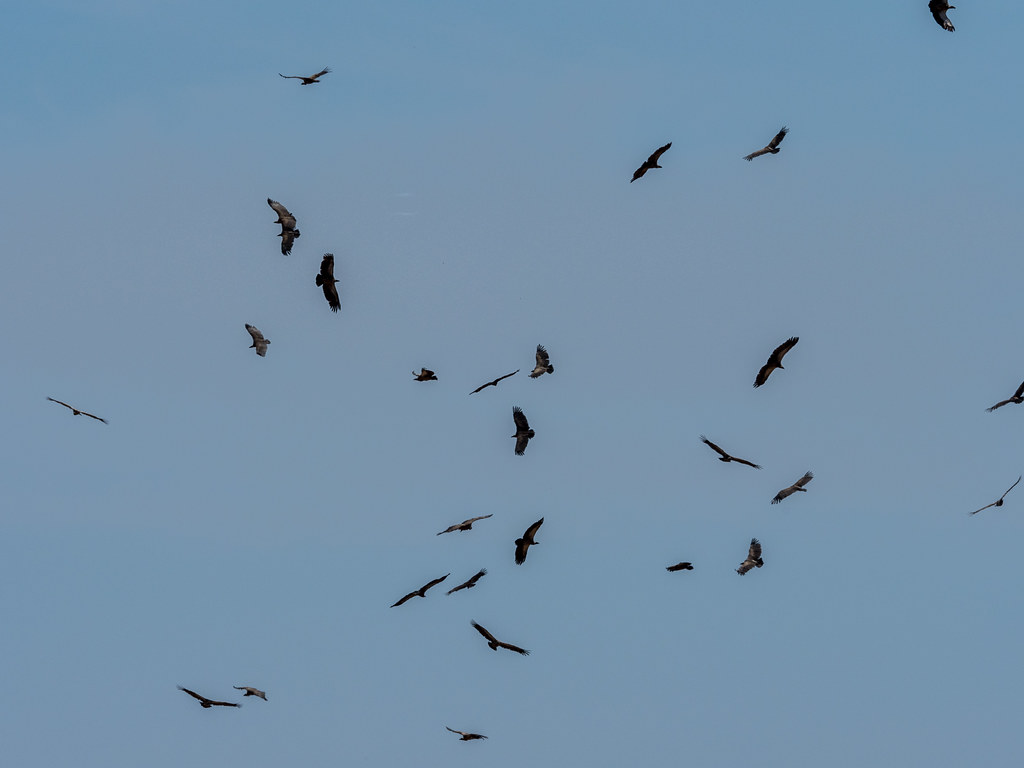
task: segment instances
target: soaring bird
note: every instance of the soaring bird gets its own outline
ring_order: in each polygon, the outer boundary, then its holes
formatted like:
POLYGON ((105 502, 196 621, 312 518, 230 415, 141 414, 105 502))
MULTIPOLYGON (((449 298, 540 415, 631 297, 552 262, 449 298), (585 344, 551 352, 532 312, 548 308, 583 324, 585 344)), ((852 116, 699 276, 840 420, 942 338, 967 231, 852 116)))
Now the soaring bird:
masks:
POLYGON ((973 515, 990 507, 998 507, 1003 505, 1005 496, 1021 481, 1021 477, 1019 476, 1017 481, 996 501, 968 514, 973 515))
POLYGON ((744 159, 748 161, 765 154, 776 154, 780 152, 778 146, 788 133, 788 128, 783 127, 765 147, 745 156, 744 159))
POLYGON ((319 274, 316 275, 315 281, 317 286, 322 286, 324 295, 332 311, 338 312, 341 306, 339 295, 335 284, 339 282, 334 276, 334 256, 330 253, 325 253, 322 259, 319 274))
POLYGON ((723 462, 737 462, 757 469, 761 469, 761 466, 744 459, 734 457, 728 454, 718 446, 706 438, 705 436, 701 435, 701 441, 720 454, 719 460, 723 462))
POLYGON ((274 223, 281 224, 282 230, 278 237, 282 237, 281 246, 281 251, 283 255, 289 255, 291 251, 294 240, 300 237, 300 232, 296 227, 297 224, 296 219, 282 204, 267 197, 267 201, 271 208, 278 214, 278 218, 274 223))
POLYGON ((955 31, 955 28, 947 16, 947 10, 956 8, 956 6, 950 5, 947 0, 929 0, 929 8, 936 22, 944 29, 951 32, 955 31))
POLYGON ((193 691, 178 685, 178 689, 185 692, 196 699, 200 701, 202 708, 208 708, 215 706, 240 707, 242 704, 211 700, 193 691))
POLYGON ((455 587, 447 592, 448 595, 460 590, 474 587, 477 581, 488 573, 486 569, 481 569, 467 581, 455 587))
POLYGON ((1021 404, 1024 400, 1024 382, 1019 386, 1013 396, 1008 399, 999 402, 986 410, 990 412, 1010 403, 1021 404))
POLYGON ((459 731, 446 726, 445 726, 447 730, 453 733, 461 735, 460 741, 467 741, 479 739, 487 739, 487 736, 478 734, 459 731))
POLYGON ((666 570, 670 572, 674 572, 682 570, 693 570, 693 565, 689 562, 681 562, 671 566, 666 567, 666 570))
POLYGON ((517 432, 510 437, 516 438, 515 455, 523 455, 530 439, 535 437, 535 431, 530 428, 526 416, 520 407, 514 405, 513 410, 513 416, 517 432))
POLYGON ((330 73, 330 69, 326 67, 324 69, 314 75, 308 77, 304 76, 286 76, 280 73, 279 76, 288 79, 298 79, 302 80, 301 85, 315 84, 319 83, 319 78, 324 75, 330 73))
POLYGON ((663 153, 667 151, 671 146, 673 142, 669 142, 652 153, 649 157, 634 173, 630 183, 644 176, 648 170, 656 168, 662 168, 658 162, 663 153))
POLYGON ((772 372, 776 369, 784 369, 782 365, 782 360, 786 353, 799 342, 799 337, 791 337, 775 349, 770 356, 766 364, 759 370, 753 386, 756 388, 764 384, 772 372))
POLYGON ((51 397, 46 397, 50 401, 59 404, 71 410, 74 415, 84 415, 107 424, 108 422, 104 419, 87 412, 78 409, 62 401, 57 400, 51 397))
POLYGON ((479 516, 468 519, 458 524, 451 525, 447 529, 436 534, 436 535, 440 535, 451 532, 458 531, 470 531, 474 522, 484 519, 490 518, 493 514, 493 513, 482 516, 479 516))
POLYGON ((437 378, 433 371, 421 367, 421 372, 418 374, 413 371, 412 374, 414 376, 416 381, 424 381, 437 380, 437 378))
POLYGON ((763 566, 763 560, 761 556, 762 550, 760 542, 756 538, 752 538, 747 557, 736 570, 741 576, 750 570, 755 567, 759 568, 763 566))
POLYGON ((426 591, 432 587, 444 581, 451 573, 433 580, 417 590, 411 592, 400 599, 390 607, 396 607, 401 605, 413 597, 417 596, 422 597, 426 597, 426 591))
POLYGON ((261 331, 255 327, 249 324, 245 324, 245 328, 251 336, 253 341, 249 348, 255 348, 258 356, 265 357, 270 340, 265 338, 261 331))
POLYGON ((253 696, 259 697, 265 701, 267 700, 265 692, 256 688, 249 686, 232 686, 236 689, 245 691, 244 697, 253 696))
POLYGON ((478 387, 469 394, 474 394, 479 392, 483 389, 489 386, 497 386, 498 382, 504 379, 512 376, 519 372, 520 369, 513 372, 499 377, 478 387))
POLYGON ((498 640, 485 628, 474 621, 471 621, 471 625, 488 641, 488 645, 491 649, 496 651, 499 647, 507 649, 518 653, 522 655, 529 655, 531 651, 498 640))
POLYGON ((518 565, 524 563, 530 546, 540 543, 534 540, 534 538, 544 521, 543 517, 531 525, 526 531, 523 536, 515 541, 516 548, 515 551, 515 561, 518 565))
POLYGON ((803 487, 813 479, 813 473, 808 471, 797 481, 792 485, 784 489, 780 490, 772 500, 771 504, 777 504, 787 497, 798 491, 806 492, 806 488, 803 487))
POLYGON ((530 378, 537 378, 541 376, 545 373, 553 373, 554 368, 550 363, 549 356, 544 346, 538 344, 535 355, 536 365, 532 372, 529 374, 530 378))

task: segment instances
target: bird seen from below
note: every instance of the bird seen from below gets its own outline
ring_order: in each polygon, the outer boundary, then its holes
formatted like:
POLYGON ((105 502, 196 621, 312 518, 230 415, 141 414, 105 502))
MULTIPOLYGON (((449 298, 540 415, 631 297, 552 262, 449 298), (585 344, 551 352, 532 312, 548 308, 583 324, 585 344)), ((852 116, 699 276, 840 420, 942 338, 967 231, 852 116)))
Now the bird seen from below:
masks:
POLYGON ((425 368, 421 368, 421 371, 418 375, 414 370, 412 373, 416 381, 434 381, 438 380, 434 372, 425 368))
POLYGON ((735 571, 742 576, 755 567, 759 568, 763 566, 764 562, 761 556, 762 550, 760 542, 754 537, 750 543, 747 557, 735 571))
POLYGON ((47 397, 48 400, 63 406, 71 410, 74 415, 85 415, 93 419, 100 421, 105 424, 109 424, 105 419, 100 417, 76 408, 62 401, 57 400, 51 397, 47 397))
POLYGON ((803 487, 813 479, 813 473, 808 471, 797 481, 792 485, 779 491, 771 501, 771 504, 777 504, 789 496, 799 491, 806 492, 806 488, 803 487))
POLYGON ((1017 480, 998 500, 968 514, 974 515, 979 512, 994 506, 999 507, 1003 505, 1006 495, 1022 480, 1020 475, 1017 480))
POLYGON ((447 596, 455 592, 465 589, 473 588, 476 584, 478 580, 488 573, 486 569, 482 569, 465 582, 453 588, 447 592, 447 596))
POLYGON ((297 224, 296 218, 280 203, 267 197, 267 202, 274 211, 278 214, 278 218, 274 223, 280 224, 282 228, 281 232, 278 236, 282 238, 281 243, 281 251, 282 255, 290 255, 294 241, 301 235, 300 231, 296 228, 297 224))
POLYGON ((496 651, 500 647, 524 655, 529 655, 530 651, 508 643, 498 640, 485 628, 474 621, 471 621, 471 625, 488 641, 488 645, 491 649, 496 651))
POLYGON ((266 701, 267 699, 265 692, 256 688, 249 686, 232 686, 236 689, 245 691, 244 697, 253 696, 258 697, 266 701))
POLYGON ((947 16, 947 10, 953 9, 957 6, 950 5, 947 0, 929 0, 929 8, 935 21, 944 29, 951 32, 955 31, 955 28, 947 16))
POLYGON ((753 386, 757 388, 763 385, 774 370, 779 369, 784 370, 782 363, 782 359, 790 349, 798 343, 800 337, 792 337, 781 344, 773 351, 765 365, 761 367, 757 375, 753 386))
POLYGON ((474 522, 492 517, 493 513, 482 516, 479 516, 468 519, 458 524, 451 525, 447 529, 436 534, 436 535, 440 535, 456 531, 470 531, 474 522))
POLYGON ((471 395, 479 392, 487 387, 492 386, 496 387, 499 382, 504 379, 512 376, 519 372, 520 369, 517 370, 499 377, 476 388, 476 389, 469 393, 471 395))
POLYGON ((675 572, 683 570, 693 570, 693 565, 689 562, 681 562, 674 565, 666 567, 666 570, 670 572, 675 572))
POLYGON ((636 169, 630 182, 631 183, 644 176, 649 169, 659 169, 663 167, 658 164, 660 158, 671 146, 673 142, 670 142, 654 151, 649 157, 640 167, 636 169))
POLYGON ((323 70, 311 76, 286 76, 280 73, 279 76, 286 79, 299 79, 302 81, 300 85, 319 84, 319 78, 326 74, 330 73, 330 69, 326 66, 323 70))
POLYGON ((241 707, 241 704, 214 700, 209 699, 193 691, 178 685, 178 689, 188 694, 198 700, 203 708, 209 708, 215 706, 236 707, 241 707))
POLYGON ((252 338, 252 343, 249 348, 255 348, 258 356, 265 357, 270 340, 265 338, 263 334, 255 327, 249 324, 245 324, 246 329, 252 338))
POLYGON ((554 372, 554 367, 550 363, 549 356, 544 346, 538 344, 536 350, 535 356, 536 364, 532 372, 529 374, 530 378, 537 378, 546 373, 550 374, 554 372))
POLYGON ((460 741, 468 741, 488 738, 487 736, 478 734, 459 731, 446 726, 445 726, 447 730, 453 733, 461 735, 460 741))
POLYGON ((520 565, 524 563, 530 546, 535 545, 539 543, 534 538, 544 521, 543 517, 531 525, 522 536, 515 541, 515 562, 520 565))
POLYGON ((516 433, 510 437, 516 438, 515 451, 515 455, 523 455, 529 442, 535 435, 535 431, 530 428, 527 418, 520 407, 514 405, 513 410, 513 416, 516 428, 516 433))
POLYGON ((788 127, 783 127, 765 147, 745 156, 744 159, 750 161, 757 157, 767 154, 776 154, 780 152, 779 145, 788 133, 788 127))
POLYGON ((723 462, 735 462, 749 466, 760 470, 762 467, 747 460, 735 457, 728 454, 718 446, 709 440, 703 435, 700 436, 701 441, 720 454, 719 460, 723 462))
POLYGON ((317 286, 321 286, 325 297, 332 311, 337 312, 341 309, 340 300, 336 285, 339 281, 334 276, 334 256, 330 253, 324 253, 322 260, 319 273, 316 275, 315 282, 317 286))
POLYGON ((987 412, 991 412, 1006 405, 1011 403, 1020 404, 1024 401, 1024 382, 1022 382, 1015 392, 1014 395, 1007 399, 999 402, 989 408, 986 409, 987 412))
POLYGON ((396 607, 401 605, 413 597, 425 597, 427 590, 444 581, 450 574, 450 573, 433 580, 417 590, 411 592, 404 596, 391 606, 389 607, 396 607))

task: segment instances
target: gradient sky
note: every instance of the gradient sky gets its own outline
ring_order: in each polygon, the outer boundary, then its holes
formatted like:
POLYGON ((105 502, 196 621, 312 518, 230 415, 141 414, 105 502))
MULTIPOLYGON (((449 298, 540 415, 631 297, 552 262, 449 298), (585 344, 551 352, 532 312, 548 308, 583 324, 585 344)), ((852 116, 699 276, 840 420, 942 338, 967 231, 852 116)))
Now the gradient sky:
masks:
POLYGON ((0 122, 5 140, 2 198, 8 245, 0 296, 5 368, 0 598, 4 761, 16 766, 585 766, 1014 766, 1020 754, 1023 486, 975 518, 1023 472, 1020 405, 985 413, 1024 380, 1020 332, 1022 4, 962 2, 952 35, 935 25, 924 2, 518 2, 34 2, 7 9, 0 122), (175 685, 236 701, 235 684, 264 688, 270 701, 204 711, 175 685), (290 207, 302 233, 290 256, 281 256, 267 196, 290 207), (343 310, 333 315, 313 280, 323 252, 334 252, 343 310), (750 387, 771 349, 794 334, 801 340, 763 388, 750 387), (522 406, 537 434, 523 457, 513 455, 511 407, 522 406), (538 517, 546 520, 524 566, 513 564, 513 541, 538 517), (492 652, 470 626, 472 619, 533 655, 492 652), (765 566, 741 577, 734 572, 755 535, 763 542, 765 566), (633 169, 668 140, 662 167, 630 185, 633 169), (699 434, 765 469, 717 462, 699 434), (556 373, 528 380, 538 342, 548 347, 556 373), (809 490, 771 507, 770 498, 811 469, 809 490), (781 154, 742 162, 786 124, 781 154), (398 597, 450 571, 446 584, 396 609, 398 597), (250 350, 246 322, 273 341, 265 360, 250 350), (278 77, 327 67, 333 71, 314 87, 278 77), (434 535, 452 523, 491 512, 472 532, 434 535), (108 418, 109 425, 73 416, 47 395, 108 418), (482 567, 489 573, 473 590, 443 594, 482 567), (487 734, 490 740, 461 744, 444 726, 487 734), (474 387, 519 367, 520 374, 470 397, 474 387), (412 381, 421 365, 437 371, 439 382, 412 381), (680 559, 694 562, 693 572, 666 573, 680 559))

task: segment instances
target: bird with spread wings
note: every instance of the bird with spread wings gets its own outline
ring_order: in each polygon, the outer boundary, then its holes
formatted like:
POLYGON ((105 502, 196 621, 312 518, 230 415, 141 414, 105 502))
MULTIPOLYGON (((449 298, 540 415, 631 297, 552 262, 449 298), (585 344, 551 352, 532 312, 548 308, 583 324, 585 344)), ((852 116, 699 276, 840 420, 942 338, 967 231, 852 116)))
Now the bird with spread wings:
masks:
POLYGON ((254 687, 248 686, 232 686, 236 689, 245 691, 244 697, 253 696, 258 697, 266 701, 267 699, 265 692, 254 687))
POLYGON ((301 235, 300 231, 296 228, 297 224, 297 220, 288 210, 285 206, 274 200, 267 198, 267 202, 274 211, 278 214, 278 218, 274 223, 280 224, 282 228, 281 232, 278 236, 282 238, 281 245, 281 251, 282 255, 290 255, 294 241, 301 235))
POLYGON ((772 372, 777 369, 784 369, 782 365, 782 359, 790 349, 798 343, 800 337, 791 337, 780 345, 773 351, 765 365, 761 367, 757 375, 753 386, 757 388, 761 386, 765 383, 772 372))
POLYGON ((947 10, 956 8, 956 6, 950 5, 948 0, 929 0, 929 8, 935 21, 944 29, 951 32, 955 31, 955 28, 947 16, 947 10))
POLYGON ((649 169, 659 169, 663 167, 658 164, 660 157, 672 146, 672 141, 655 150, 641 166, 636 169, 630 182, 631 183, 644 176, 649 169))
POLYGON ((531 438, 535 437, 535 431, 530 428, 527 418, 520 407, 514 405, 513 410, 513 416, 516 428, 516 433, 510 437, 516 438, 515 451, 515 455, 523 455, 531 438))
POLYGON ((258 356, 265 357, 270 340, 265 338, 261 331, 256 327, 246 323, 245 327, 252 338, 253 342, 249 348, 255 348, 258 356))
POLYGON ((767 154, 776 154, 781 151, 778 146, 788 133, 788 127, 783 127, 765 147, 745 156, 744 159, 750 161, 757 157, 767 154))
POLYGON ((683 570, 693 570, 692 563, 684 561, 671 566, 666 567, 666 570, 670 572, 675 572, 683 570))
POLYGON ((205 697, 193 691, 178 685, 178 689, 188 694, 198 700, 203 708, 209 708, 213 706, 241 707, 241 704, 235 703, 212 700, 205 697))
POLYGON ((321 286, 325 297, 330 307, 333 312, 338 312, 341 308, 339 295, 336 286, 339 281, 334 276, 334 255, 326 252, 323 256, 319 272, 316 276, 315 282, 317 286, 321 286))
POLYGON ((516 539, 515 544, 515 562, 520 565, 524 563, 530 546, 535 545, 539 543, 534 538, 544 521, 543 517, 531 525, 525 532, 521 538, 516 539))
POLYGON ((551 374, 555 368, 550 363, 549 356, 544 346, 538 344, 536 349, 535 358, 536 363, 533 371, 529 374, 530 378, 537 378, 546 373, 551 374))
POLYGON ((413 597, 425 597, 427 590, 444 581, 451 573, 433 580, 417 590, 411 592, 404 596, 390 607, 396 607, 401 605, 413 597))
POLYGON ((316 84, 320 83, 318 78, 331 72, 330 69, 326 66, 323 70, 311 76, 286 76, 280 73, 279 76, 286 79, 298 79, 302 80, 301 85, 316 84))
POLYGON ((1005 496, 1022 480, 1020 475, 1017 480, 998 500, 968 514, 974 515, 979 512, 994 506, 999 507, 1003 505, 1005 496))
POLYGON ((991 412, 1010 403, 1021 404, 1024 400, 1024 382, 1022 382, 1015 392, 1014 395, 1007 399, 999 402, 986 410, 987 412, 991 412))
POLYGON ((466 732, 459 731, 446 726, 445 726, 447 730, 453 733, 461 735, 460 741, 467 741, 481 739, 487 739, 488 737, 484 735, 466 732))
POLYGON ((488 573, 486 569, 482 569, 465 582, 453 588, 447 592, 447 596, 455 592, 465 589, 473 588, 476 584, 478 580, 488 573))
POLYGON ((750 544, 747 557, 735 571, 741 575, 743 575, 755 567, 759 568, 763 566, 762 551, 761 545, 757 538, 753 538, 750 544))
POLYGON ((517 370, 505 375, 499 377, 476 388, 476 389, 469 393, 471 395, 479 392, 485 388, 491 386, 497 386, 498 382, 504 379, 512 376, 519 372, 520 369, 517 370))
POLYGON ((507 649, 523 655, 529 655, 530 651, 508 643, 498 640, 485 628, 474 621, 471 621, 471 625, 488 641, 488 645, 491 649, 496 651, 499 647, 507 649))
POLYGON ((760 470, 762 467, 747 460, 731 456, 723 450, 720 447, 709 440, 703 435, 700 436, 701 441, 707 445, 720 455, 719 460, 723 462, 737 462, 760 470))
POLYGON ((471 530, 474 522, 492 517, 493 513, 482 516, 473 517, 458 524, 451 525, 445 530, 437 533, 436 535, 440 535, 456 531, 466 531, 471 530))
POLYGON ((57 400, 51 397, 46 397, 50 401, 59 404, 71 410, 74 415, 85 415, 93 419, 100 421, 105 424, 109 424, 105 419, 100 417, 76 408, 62 401, 57 400))
POLYGON ((797 492, 806 492, 806 488, 803 487, 811 481, 814 477, 812 472, 808 471, 798 480, 790 486, 784 489, 780 490, 770 503, 775 504, 779 503, 784 499, 797 492))
POLYGON ((434 381, 438 380, 434 372, 428 369, 421 367, 421 371, 418 375, 414 370, 412 373, 416 381, 434 381))

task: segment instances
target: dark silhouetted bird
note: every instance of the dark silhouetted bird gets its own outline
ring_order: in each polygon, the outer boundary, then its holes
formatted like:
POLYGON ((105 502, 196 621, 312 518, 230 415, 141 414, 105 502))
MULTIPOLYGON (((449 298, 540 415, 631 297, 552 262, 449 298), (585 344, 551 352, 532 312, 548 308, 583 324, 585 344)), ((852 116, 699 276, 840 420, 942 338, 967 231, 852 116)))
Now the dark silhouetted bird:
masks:
POLYGON ((1024 382, 1019 386, 1013 396, 1008 399, 999 402, 985 410, 991 412, 1003 406, 1011 403, 1020 404, 1024 401, 1024 382))
POLYGON ((666 571, 673 572, 684 570, 693 570, 693 565, 689 562, 681 562, 674 565, 666 567, 666 571))
POLYGON ((1004 501, 1003 501, 1006 496, 1020 481, 1021 477, 1019 476, 1017 481, 996 501, 970 513, 971 516, 983 510, 994 506, 999 507, 1003 505, 1004 501))
POLYGON ((936 22, 944 29, 951 32, 955 31, 955 28, 947 16, 947 10, 956 8, 956 6, 950 5, 947 0, 929 0, 929 8, 936 22))
POLYGON ((544 522, 543 516, 542 518, 530 526, 523 535, 523 536, 515 541, 516 548, 515 551, 515 561, 518 565, 524 563, 530 546, 540 543, 533 539, 539 528, 544 522))
POLYGON ((429 370, 430 369, 421 368, 421 371, 418 375, 416 372, 412 372, 413 377, 414 375, 416 381, 426 381, 437 380, 437 378, 433 371, 429 370))
POLYGON ((754 468, 761 469, 761 466, 746 460, 734 457, 728 454, 718 446, 706 438, 705 436, 701 435, 701 441, 710 447, 716 452, 720 454, 719 460, 723 462, 737 462, 754 468))
POLYGON ((200 701, 202 708, 208 708, 214 706, 241 707, 241 704, 212 700, 179 685, 178 689, 185 692, 196 699, 200 701))
POLYGON ((445 726, 447 730, 453 733, 461 735, 460 741, 468 741, 480 739, 487 739, 487 736, 478 734, 459 731, 446 726, 445 726))
POLYGON ((281 224, 282 230, 278 236, 282 238, 281 245, 281 251, 283 255, 289 255, 293 246, 294 240, 300 237, 300 232, 296 227, 297 224, 296 219, 282 204, 267 197, 267 201, 271 208, 278 214, 278 218, 274 223, 281 224))
POLYGON ((266 339, 262 333, 255 327, 249 324, 245 324, 246 329, 252 338, 253 342, 249 348, 255 348, 258 356, 265 357, 270 340, 266 339))
POLYGON ((417 590, 411 592, 400 599, 390 607, 395 607, 401 605, 413 597, 417 596, 422 597, 426 597, 426 591, 432 587, 444 581, 450 574, 450 573, 442 577, 433 580, 417 590))
POLYGON ((782 365, 782 359, 791 348, 797 344, 799 337, 791 337, 775 349, 770 356, 766 364, 759 370, 753 386, 756 388, 761 386, 765 383, 772 372, 776 369, 784 369, 782 365))
POLYGON ((470 531, 474 522, 484 519, 490 518, 493 514, 493 513, 482 516, 474 517, 466 520, 458 524, 451 525, 447 529, 436 534, 436 535, 440 535, 451 532, 458 531, 470 531))
POLYGON ((528 421, 522 409, 517 406, 513 407, 513 416, 517 432, 511 437, 516 439, 515 450, 515 455, 523 455, 530 439, 535 437, 535 431, 529 427, 528 421))
POLYGON ((258 697, 266 701, 267 699, 265 692, 256 688, 249 686, 232 686, 236 689, 245 691, 244 697, 253 696, 258 697))
POLYGON ((512 376, 519 372, 520 369, 513 372, 497 378, 478 387, 469 394, 474 394, 479 392, 483 389, 490 386, 497 386, 498 382, 504 379, 512 376))
POLYGON ((331 72, 330 69, 326 67, 324 69, 314 75, 308 77, 304 76, 286 76, 280 73, 279 76, 288 79, 298 79, 302 80, 301 85, 316 84, 320 83, 318 78, 331 72))
POLYGON ((649 157, 634 173, 630 183, 644 176, 648 170, 658 168, 663 168, 657 163, 664 152, 665 152, 671 147, 672 143, 670 142, 655 151, 649 157))
POLYGON ((741 564, 737 569, 737 573, 743 575, 754 567, 762 567, 764 563, 761 556, 762 550, 760 542, 754 537, 750 544, 747 558, 741 564))
POLYGON ((319 274, 316 275, 316 286, 322 286, 324 295, 332 311, 338 312, 341 306, 339 295, 335 284, 339 282, 334 276, 334 256, 330 253, 325 253, 322 259, 319 274))
POLYGON ((102 422, 105 424, 109 423, 105 419, 84 411, 78 409, 62 401, 57 400, 51 397, 46 397, 50 401, 59 404, 71 410, 74 415, 85 415, 91 418, 102 422))
POLYGON ((488 641, 488 645, 491 649, 496 651, 499 647, 507 649, 523 655, 529 655, 531 651, 498 640, 485 628, 474 621, 471 621, 471 625, 488 641))
POLYGON ((446 593, 449 595, 459 590, 473 588, 479 579, 486 575, 487 571, 486 569, 481 569, 467 581, 453 588, 446 593))
POLYGON ((537 378, 546 373, 553 373, 554 368, 550 363, 548 354, 544 346, 538 344, 535 355, 536 365, 532 372, 529 374, 530 378, 537 378))
POLYGON ((748 161, 765 154, 776 154, 780 152, 778 146, 788 133, 788 129, 784 126, 765 147, 745 156, 744 159, 748 161))
POLYGON ((813 473, 808 471, 797 481, 792 485, 784 489, 780 490, 772 500, 771 503, 776 504, 796 492, 801 491, 806 492, 804 486, 810 482, 813 478, 813 473))

